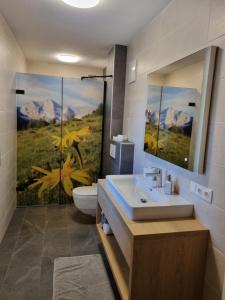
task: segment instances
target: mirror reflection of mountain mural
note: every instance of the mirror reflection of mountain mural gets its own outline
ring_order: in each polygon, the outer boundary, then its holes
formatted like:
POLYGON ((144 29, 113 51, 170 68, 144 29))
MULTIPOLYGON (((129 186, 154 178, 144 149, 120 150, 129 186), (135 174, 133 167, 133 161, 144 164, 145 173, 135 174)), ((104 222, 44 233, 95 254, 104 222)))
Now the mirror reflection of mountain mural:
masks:
POLYGON ((196 89, 176 87, 169 87, 149 86, 149 93, 146 117, 145 144, 145 151, 166 160, 176 164, 187 169, 190 159, 190 149, 194 116, 195 114, 195 103, 198 103, 200 95, 196 89))
POLYGON ((154 126, 158 126, 158 123, 160 128, 160 129, 167 130, 175 131, 177 132, 179 131, 187 135, 191 135, 193 119, 194 118, 187 113, 182 111, 177 110, 173 107, 167 107, 159 113, 160 112, 152 112, 151 116, 150 117, 150 121, 154 126))
POLYGON ((87 185, 91 184, 97 181, 99 175, 100 169, 103 110, 103 83, 96 81, 86 81, 82 82, 78 79, 64 79, 63 91, 64 91, 62 98, 62 78, 27 74, 17 74, 17 88, 25 90, 25 95, 17 95, 17 157, 17 200, 19 206, 58 203, 66 203, 72 201, 72 189, 78 186, 87 185))

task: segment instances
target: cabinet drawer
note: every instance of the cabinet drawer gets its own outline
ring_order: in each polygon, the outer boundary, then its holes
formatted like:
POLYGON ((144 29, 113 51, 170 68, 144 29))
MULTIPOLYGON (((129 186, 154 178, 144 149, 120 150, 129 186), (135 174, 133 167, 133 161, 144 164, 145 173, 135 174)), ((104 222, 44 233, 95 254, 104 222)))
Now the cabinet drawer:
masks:
POLYGON ((106 217, 110 225, 114 235, 118 243, 126 261, 129 267, 131 266, 132 256, 132 251, 133 247, 132 242, 132 236, 129 231, 126 225, 120 216, 117 210, 103 189, 99 186, 98 189, 98 202, 106 217))

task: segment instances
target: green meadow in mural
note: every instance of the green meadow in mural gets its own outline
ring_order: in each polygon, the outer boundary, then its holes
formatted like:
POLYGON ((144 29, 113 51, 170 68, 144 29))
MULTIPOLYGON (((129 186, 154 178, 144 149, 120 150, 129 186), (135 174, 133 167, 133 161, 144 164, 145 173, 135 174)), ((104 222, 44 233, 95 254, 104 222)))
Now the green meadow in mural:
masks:
POLYGON ((81 81, 78 79, 63 79, 63 98, 62 95, 62 78, 25 74, 17 74, 17 89, 24 90, 25 95, 17 95, 17 146, 18 150, 17 173, 17 184, 18 206, 58 203, 67 203, 72 201, 72 189, 78 186, 85 185, 89 185, 97 181, 100 170, 102 131, 103 107, 103 83, 96 81, 81 81))

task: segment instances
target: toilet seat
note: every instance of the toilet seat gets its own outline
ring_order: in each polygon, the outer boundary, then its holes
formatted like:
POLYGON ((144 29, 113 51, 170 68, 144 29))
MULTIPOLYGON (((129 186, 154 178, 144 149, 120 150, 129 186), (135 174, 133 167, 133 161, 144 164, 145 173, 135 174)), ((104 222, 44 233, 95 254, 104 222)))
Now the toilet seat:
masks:
POLYGON ((92 185, 94 186, 88 186, 78 187, 73 190, 74 197, 75 196, 95 196, 96 198, 97 194, 97 185, 92 185))

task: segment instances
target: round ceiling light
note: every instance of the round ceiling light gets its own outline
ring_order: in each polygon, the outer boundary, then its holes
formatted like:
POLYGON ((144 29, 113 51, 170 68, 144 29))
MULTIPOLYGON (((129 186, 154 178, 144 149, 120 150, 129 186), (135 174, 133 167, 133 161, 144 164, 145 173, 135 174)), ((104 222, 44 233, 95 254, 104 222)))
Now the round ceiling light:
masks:
POLYGON ((80 57, 78 56, 67 54, 58 54, 57 56, 58 60, 62 61, 60 62, 71 63, 75 63, 79 61, 80 59, 80 57))
POLYGON ((99 4, 100 0, 61 0, 65 3, 71 6, 79 8, 91 8, 97 6, 99 4))

